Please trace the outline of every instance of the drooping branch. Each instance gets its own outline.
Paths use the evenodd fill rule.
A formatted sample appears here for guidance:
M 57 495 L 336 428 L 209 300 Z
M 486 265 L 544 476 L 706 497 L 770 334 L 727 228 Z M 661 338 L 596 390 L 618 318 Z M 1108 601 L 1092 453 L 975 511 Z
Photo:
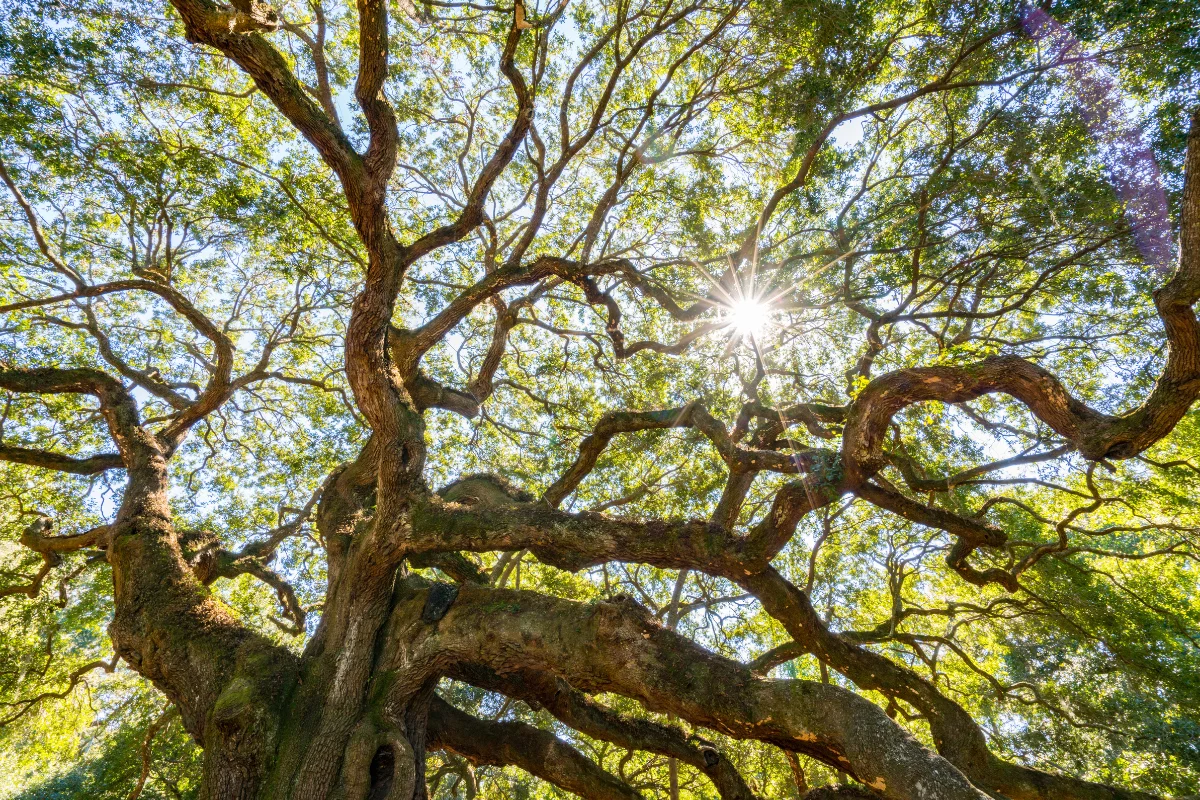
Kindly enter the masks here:
M 979 520 L 963 516 L 918 502 L 891 488 L 867 480 L 854 488 L 854 494 L 878 506 L 909 520 L 928 527 L 941 529 L 957 537 L 957 542 L 948 555 L 947 563 L 969 582 L 979 585 L 989 582 L 999 583 L 1010 591 L 1016 591 L 1018 587 L 1014 575 L 998 569 L 979 572 L 966 563 L 965 558 L 977 547 L 1001 547 L 1007 540 L 1007 535 L 1000 529 Z
M 284 632 L 296 635 L 304 632 L 304 624 L 307 614 L 290 583 L 269 566 L 274 554 L 273 548 L 258 556 L 250 546 L 239 552 L 231 552 L 221 548 L 215 535 L 201 531 L 183 533 L 179 537 L 190 565 L 192 573 L 199 582 L 207 586 L 219 579 L 232 579 L 242 575 L 251 575 L 273 589 L 290 625 L 271 618 Z
M 66 687 L 60 690 L 43 692 L 35 696 L 22 699 L 9 703 L 1 703 L 0 707 L 12 709 L 6 714 L 0 717 L 0 727 L 10 724 L 18 720 L 47 700 L 65 698 L 79 685 L 85 683 L 88 674 L 97 670 L 102 670 L 107 673 L 111 673 L 116 667 L 118 656 L 114 656 L 110 661 L 97 660 L 86 664 L 72 671 L 67 678 L 68 682 Z
M 481 403 L 490 398 L 494 391 L 495 377 L 507 348 L 509 334 L 517 323 L 517 313 L 520 303 L 507 304 L 497 296 L 493 296 L 492 303 L 495 308 L 495 319 L 492 337 L 487 350 L 479 366 L 477 373 L 468 386 L 471 396 Z
M 22 594 L 32 599 L 37 597 L 46 579 L 52 570 L 61 563 L 61 558 L 55 551 L 41 552 L 42 564 L 36 573 L 30 577 L 28 583 L 0 587 L 0 598 L 8 597 Z
M 556 508 L 567 497 L 594 468 L 600 456 L 614 436 L 621 433 L 680 427 L 690 427 L 691 405 L 683 407 L 644 412 L 620 411 L 606 413 L 596 425 L 591 433 L 581 441 L 578 455 L 572 466 L 543 493 L 543 501 Z
M 0 159 L 0 178 L 8 188 L 19 206 L 37 245 L 39 250 L 56 271 L 70 280 L 77 287 L 82 286 L 84 282 L 81 276 L 67 264 L 60 259 L 56 251 L 51 247 L 38 219 L 37 213 L 16 184 L 8 171 L 3 159 Z
M 302 633 L 307 614 L 290 583 L 270 566 L 280 545 L 287 539 L 299 534 L 316 509 L 319 502 L 336 477 L 336 472 L 333 478 L 327 479 L 310 497 L 304 507 L 294 510 L 294 517 L 262 538 L 251 541 L 237 551 L 230 551 L 220 546 L 218 537 L 206 531 L 185 531 L 178 537 L 193 574 L 202 584 L 209 585 L 220 578 L 231 579 L 244 574 L 252 575 L 273 589 L 290 624 L 284 624 L 272 618 L 285 632 L 295 635 Z
M 1172 312 L 1191 317 L 1192 331 L 1185 330 L 1182 324 L 1175 327 L 1177 335 L 1187 334 L 1183 343 L 1172 347 L 1166 372 L 1154 391 L 1140 408 L 1124 416 L 1114 417 L 1094 410 L 1072 396 L 1051 372 L 1018 356 L 995 356 L 967 367 L 923 367 L 900 370 L 877 378 L 864 389 L 852 407 L 845 428 L 843 451 L 848 476 L 857 484 L 885 465 L 881 443 L 893 416 L 907 406 L 922 402 L 962 403 L 990 393 L 1003 392 L 1021 401 L 1040 419 L 1075 446 L 1084 457 L 1095 460 L 1133 457 L 1170 432 L 1200 391 L 1200 359 L 1191 352 L 1200 340 L 1190 305 Z
M 125 800 L 138 800 L 144 788 L 151 769 L 151 747 L 154 739 L 161 730 L 170 722 L 177 711 L 173 706 L 168 706 L 147 728 L 140 747 L 141 769 L 139 776 L 134 788 Z

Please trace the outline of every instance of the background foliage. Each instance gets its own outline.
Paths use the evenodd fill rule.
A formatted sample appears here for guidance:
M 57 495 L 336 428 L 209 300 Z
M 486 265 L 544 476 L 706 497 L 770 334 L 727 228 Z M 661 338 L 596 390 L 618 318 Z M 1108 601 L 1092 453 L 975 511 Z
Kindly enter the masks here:
M 660 284 L 682 299 L 705 293 L 773 190 L 832 116 L 928 83 L 982 33 L 1007 26 L 1011 33 L 971 57 L 972 85 L 847 122 L 816 156 L 809 184 L 785 202 L 762 238 L 762 267 L 753 290 L 778 299 L 758 350 L 722 328 L 676 356 L 648 352 L 615 360 L 600 312 L 561 282 L 535 297 L 504 296 L 519 318 L 492 395 L 475 421 L 436 411 L 430 418 L 428 484 L 487 470 L 537 494 L 572 463 L 579 442 L 605 410 L 664 408 L 699 401 L 730 422 L 747 396 L 781 407 L 798 401 L 846 404 L 872 375 L 915 364 L 961 363 L 1015 351 L 1055 371 L 1082 399 L 1111 412 L 1136 404 L 1160 370 L 1163 337 L 1149 294 L 1165 277 L 1133 246 L 1103 141 L 1096 141 L 1068 72 L 1036 69 L 1040 55 L 1011 2 L 765 0 L 748 5 L 702 4 L 649 40 L 613 87 L 613 120 L 566 165 L 534 250 L 643 258 Z M 0 14 L 0 156 L 64 261 L 93 282 L 136 275 L 168 280 L 223 326 L 237 345 L 236 375 L 264 362 L 270 372 L 201 424 L 173 465 L 173 508 L 185 527 L 214 532 L 231 549 L 296 517 L 334 466 L 353 457 L 366 438 L 341 373 L 341 338 L 363 259 L 331 174 L 259 93 L 221 59 L 184 41 L 179 21 L 159 2 L 26 0 Z M 1068 549 L 1036 563 L 1017 594 L 965 584 L 943 564 L 949 537 L 849 498 L 806 518 L 775 566 L 810 593 L 830 623 L 926 674 L 981 721 L 996 751 L 1046 769 L 1171 795 L 1200 792 L 1200 600 L 1197 552 L 1196 412 L 1144 458 L 1093 471 L 1072 454 L 1001 473 L 1003 482 L 964 483 L 938 502 L 965 511 L 1003 494 L 993 513 L 1015 541 L 1046 542 L 1058 520 L 1099 494 Z M 71 679 L 82 666 L 108 658 L 109 575 L 102 555 L 70 553 L 35 594 L 0 599 L 0 796 L 128 798 L 150 753 L 143 798 L 191 797 L 200 756 L 152 688 L 123 667 Z M 402 239 L 448 217 L 461 199 L 465 174 L 505 129 L 511 106 L 495 67 L 507 18 L 475 4 L 396 4 L 390 91 L 401 119 L 403 161 L 390 214 Z M 1183 2 L 1063 2 L 1048 7 L 1117 85 L 1127 124 L 1144 131 L 1175 207 L 1187 115 L 1200 93 L 1198 13 Z M 7 315 L 0 333 L 0 360 L 12 364 L 113 365 L 137 378 L 144 418 L 170 412 L 170 390 L 204 384 L 207 345 L 160 301 L 122 294 Z M 787 639 L 781 628 L 728 582 L 618 563 L 569 575 L 521 554 L 480 557 L 495 582 L 581 600 L 628 593 L 666 621 L 680 579 L 678 629 L 711 649 L 746 662 Z M 643 517 L 709 516 L 725 481 L 724 465 L 695 430 L 666 430 L 617 438 L 566 505 Z M 1014 402 L 985 398 L 967 408 L 927 403 L 901 415 L 896 439 L 925 475 L 943 475 L 1054 444 L 1054 437 Z M 538 148 L 560 149 L 559 111 L 579 129 L 615 69 L 608 50 L 572 79 L 571 68 L 618 13 L 629 15 L 629 42 L 663 19 L 670 1 L 569 5 L 541 65 Z M 120 478 L 71 476 L 0 462 L 0 586 L 21 585 L 41 561 L 16 543 L 34 511 L 53 515 L 60 530 L 83 530 L 112 514 Z M 519 236 L 537 160 L 530 145 L 494 189 L 491 230 L 422 260 L 400 297 L 402 323 L 429 318 Z M 0 415 L 3 443 L 88 453 L 110 449 L 87 401 L 12 395 Z M 521 719 L 555 730 L 649 796 L 667 795 L 667 761 L 588 740 L 528 707 L 463 685 L 446 685 L 449 698 L 482 716 Z M 56 281 L 15 202 L 0 214 L 0 294 L 6 303 L 49 292 Z M 560 797 L 560 792 L 512 769 L 474 768 L 448 754 L 430 762 L 435 797 Z M 424 361 L 432 377 L 461 386 L 477 371 L 492 338 L 493 308 L 474 311 Z M 314 629 L 325 585 L 317 534 L 306 525 L 283 544 L 274 567 L 294 585 Z M 336 108 L 354 138 L 365 134 L 352 105 L 354 13 L 327 7 L 328 65 Z M 245 576 L 215 586 L 242 619 L 295 648 L 272 588 Z M 795 773 L 780 752 L 760 743 L 721 742 L 759 793 L 772 798 L 796 794 Z M 626 286 L 615 285 L 627 339 L 672 343 L 691 330 Z M 290 1 L 279 10 L 298 29 L 279 33 L 302 79 L 318 80 L 299 31 L 312 31 L 313 8 Z M 780 482 L 764 476 L 754 485 L 739 522 L 756 520 Z M 777 666 L 777 674 L 838 682 L 814 659 Z M 708 797 L 712 787 L 681 765 L 681 797 Z M 838 780 L 827 768 L 800 759 L 809 785 Z M 969 323 L 959 315 L 971 302 L 995 315 Z M 598 198 L 619 176 L 622 182 L 601 215 Z M 673 72 L 670 65 L 699 40 L 708 43 Z M 615 708 L 643 715 L 634 703 L 610 696 Z

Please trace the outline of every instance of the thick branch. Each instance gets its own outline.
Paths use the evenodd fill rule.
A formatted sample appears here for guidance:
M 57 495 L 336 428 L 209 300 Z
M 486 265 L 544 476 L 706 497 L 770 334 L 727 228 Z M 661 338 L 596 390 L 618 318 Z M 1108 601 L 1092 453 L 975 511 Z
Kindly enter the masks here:
M 738 539 L 720 526 L 700 521 L 640 521 L 618 519 L 592 513 L 573 514 L 559 511 L 540 503 L 525 503 L 502 507 L 486 506 L 479 507 L 444 501 L 434 496 L 413 501 L 411 551 L 415 553 L 460 550 L 475 552 L 529 549 L 543 562 L 572 572 L 608 561 L 640 562 L 667 568 L 700 568 L 710 572 L 737 560 L 734 551 Z
M 512 765 L 587 800 L 640 800 L 640 794 L 551 733 L 521 722 L 500 722 L 483 720 L 472 716 L 435 696 L 429 711 L 429 747 L 447 749 L 465 757 L 475 764 Z
M 105 525 L 96 527 L 82 533 L 69 535 L 49 535 L 54 525 L 49 517 L 42 516 L 29 525 L 23 533 L 20 540 L 21 544 L 30 549 L 43 554 L 71 552 L 90 547 L 106 547 L 107 538 L 111 531 L 111 526 Z
M 846 638 L 829 631 L 805 594 L 770 567 L 762 572 L 735 580 L 759 599 L 767 613 L 782 623 L 797 645 L 753 665 L 758 670 L 775 658 L 794 657 L 806 652 L 813 654 L 863 689 L 878 691 L 891 698 L 902 700 L 921 711 L 927 720 L 938 751 L 968 776 L 975 785 L 1017 800 L 1154 800 L 1152 796 L 1044 772 L 1003 761 L 990 753 L 982 731 L 965 709 L 941 694 L 930 682 L 884 656 L 863 648 Z
M 455 676 L 474 685 L 524 700 L 535 707 L 543 707 L 566 725 L 593 738 L 611 742 L 627 749 L 657 753 L 689 764 L 708 776 L 724 800 L 755 800 L 753 794 L 736 768 L 716 748 L 696 736 L 688 737 L 676 727 L 661 724 L 648 719 L 625 717 L 598 703 L 560 678 L 530 670 L 523 670 L 501 674 L 486 668 L 467 666 L 455 671 Z
M 893 798 L 908 800 L 984 799 L 958 770 L 922 746 L 869 701 L 830 684 L 759 679 L 742 665 L 715 655 L 659 625 L 646 610 L 627 602 L 574 603 L 533 593 L 490 589 L 464 584 L 449 611 L 433 626 L 421 621 L 429 590 L 418 591 L 398 607 L 391 622 L 388 649 L 400 659 L 391 666 L 479 664 L 500 672 L 529 667 L 562 676 L 584 691 L 612 691 L 637 699 L 653 711 L 672 714 L 738 738 L 763 740 L 787 750 L 807 753 L 847 771 Z
M 110 376 L 98 370 L 87 369 L 36 368 L 0 370 L 0 389 L 29 394 L 53 394 L 64 393 L 91 394 L 99 399 L 103 416 L 127 466 L 132 468 L 135 464 L 144 464 L 148 458 L 159 453 L 159 446 L 140 427 L 136 406 L 122 385 Z
M 80 475 L 94 475 L 108 470 L 123 468 L 123 463 L 119 454 L 113 453 L 104 453 L 82 458 L 74 457 L 39 449 L 0 445 L 0 460 Z
M 1052 373 L 1025 359 L 1012 355 L 995 356 L 969 366 L 922 367 L 895 371 L 871 381 L 853 403 L 844 432 L 843 452 L 848 480 L 857 485 L 884 466 L 883 441 L 894 416 L 908 406 L 922 402 L 962 403 L 989 393 L 1006 393 L 1026 405 L 1033 414 L 1091 460 L 1126 459 L 1137 455 L 1170 433 L 1200 394 L 1200 330 L 1192 306 L 1200 296 L 1200 110 L 1193 117 L 1187 148 L 1178 266 L 1170 280 L 1154 294 L 1155 305 L 1164 327 L 1168 345 L 1167 363 L 1152 392 L 1137 409 L 1116 417 L 1093 409 L 1074 397 Z
M 388 70 L 388 30 L 387 3 L 383 0 L 358 0 L 359 34 L 359 67 L 355 91 L 355 95 L 367 121 L 371 140 L 363 159 L 374 192 L 383 192 L 395 166 L 398 140 L 397 121 L 393 110 L 384 93 L 384 85 Z
M 308 95 L 292 73 L 285 59 L 258 31 L 273 29 L 269 19 L 255 20 L 252 16 L 239 11 L 233 11 L 210 0 L 171 0 L 184 22 L 189 40 L 215 48 L 235 62 L 254 80 L 255 84 L 305 137 L 313 144 L 326 162 L 346 184 L 357 185 L 362 167 L 361 160 L 341 130 Z

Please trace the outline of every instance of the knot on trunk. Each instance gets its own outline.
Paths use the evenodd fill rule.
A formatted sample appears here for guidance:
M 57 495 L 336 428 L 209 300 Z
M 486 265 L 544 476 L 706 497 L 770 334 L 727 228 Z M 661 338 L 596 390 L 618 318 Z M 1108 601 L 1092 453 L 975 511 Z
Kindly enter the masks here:
M 430 586 L 421 614 L 421 621 L 427 624 L 434 624 L 444 617 L 457 597 L 459 590 L 457 585 L 438 582 Z

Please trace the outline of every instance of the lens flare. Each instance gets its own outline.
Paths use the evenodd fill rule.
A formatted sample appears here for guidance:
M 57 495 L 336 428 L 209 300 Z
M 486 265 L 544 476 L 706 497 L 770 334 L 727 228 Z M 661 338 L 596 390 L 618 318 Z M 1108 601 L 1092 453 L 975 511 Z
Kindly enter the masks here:
M 1151 148 L 1144 140 L 1141 126 L 1131 116 L 1131 104 L 1126 103 L 1118 76 L 1107 71 L 1096 57 L 1062 25 L 1040 7 L 1026 7 L 1022 14 L 1023 26 L 1050 58 L 1065 64 L 1077 102 L 1089 132 L 1099 147 L 1099 153 L 1107 162 L 1109 179 L 1124 207 L 1135 244 L 1148 264 L 1157 268 L 1162 275 L 1170 274 L 1175 256 L 1165 185 Z
M 755 298 L 746 298 L 731 304 L 725 311 L 724 320 L 726 325 L 743 337 L 757 341 L 761 338 L 767 327 L 771 310 L 767 304 Z

